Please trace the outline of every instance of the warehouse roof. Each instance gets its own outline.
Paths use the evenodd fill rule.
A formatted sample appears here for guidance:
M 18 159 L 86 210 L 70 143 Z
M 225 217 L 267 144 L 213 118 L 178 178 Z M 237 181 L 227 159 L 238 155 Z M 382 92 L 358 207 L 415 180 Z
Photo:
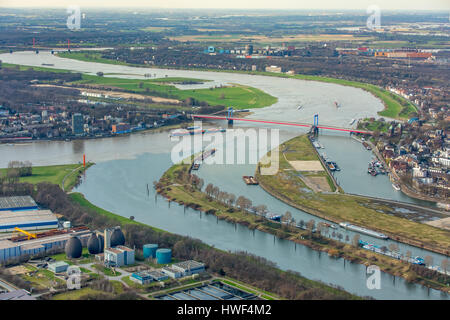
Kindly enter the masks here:
M 116 254 L 121 254 L 123 251 L 113 248 L 107 248 L 103 250 L 106 252 L 108 252 L 106 251 Z
M 34 210 L 30 211 L 0 211 L 0 226 L 9 226 L 13 227 L 15 225 L 19 226 L 26 223 L 33 223 L 45 221 L 53 221 L 57 222 L 57 218 L 55 214 L 54 214 L 49 210 Z
M 14 210 L 26 208 L 37 208 L 37 204 L 36 203 L 31 197 L 32 196 L 15 196 L 11 197 L 0 197 L 0 210 Z
M 189 261 L 185 261 L 173 264 L 172 266 L 177 267 L 182 269 L 187 270 L 195 269 L 205 267 L 205 264 L 192 260 L 187 260 Z
M 158 279 L 164 277 L 165 277 L 167 276 L 163 273 L 159 271 L 155 270 L 156 271 L 151 271 L 147 273 L 155 279 Z
M 63 261 L 58 261 L 48 264 L 48 267 L 56 267 L 65 266 L 69 266 L 69 264 Z
M 166 271 L 172 273 L 178 274 L 181 273 L 180 271 L 169 266 L 166 266 L 161 269 L 163 272 Z
M 119 245 L 120 246 L 117 246 L 114 248 L 124 251 L 134 252 L 134 250 L 130 248 L 125 246 Z

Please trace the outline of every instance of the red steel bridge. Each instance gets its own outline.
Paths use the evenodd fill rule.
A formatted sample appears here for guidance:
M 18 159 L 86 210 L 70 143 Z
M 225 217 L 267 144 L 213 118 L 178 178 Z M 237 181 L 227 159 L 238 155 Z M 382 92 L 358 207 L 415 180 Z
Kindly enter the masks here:
M 234 121 L 238 121 L 258 123 L 281 125 L 311 128 L 311 130 L 320 129 L 339 131 L 344 132 L 355 133 L 359 133 L 363 134 L 372 135 L 372 131 L 361 130 L 328 125 L 318 125 L 318 115 L 314 115 L 314 123 L 313 125 L 306 123 L 295 122 L 281 121 L 277 121 L 263 120 L 243 118 L 236 118 L 232 116 L 232 112 L 228 112 L 227 116 L 207 115 L 197 115 L 193 114 L 192 117 L 193 119 L 198 118 L 202 119 L 219 120 L 227 120 L 231 125 Z

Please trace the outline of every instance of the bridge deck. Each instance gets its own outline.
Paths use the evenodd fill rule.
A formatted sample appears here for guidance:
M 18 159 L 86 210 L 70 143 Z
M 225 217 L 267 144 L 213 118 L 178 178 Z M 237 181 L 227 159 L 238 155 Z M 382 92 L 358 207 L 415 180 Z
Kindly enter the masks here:
M 193 118 L 213 119 L 216 120 L 226 120 L 241 121 L 259 123 L 274 124 L 281 125 L 285 125 L 310 128 L 314 126 L 313 125 L 306 123 L 295 122 L 281 121 L 275 121 L 263 120 L 243 118 L 238 118 L 222 116 L 204 115 L 192 115 Z M 347 128 L 329 125 L 320 125 L 316 127 L 320 129 L 339 131 L 346 132 L 352 132 L 366 134 L 372 135 L 372 131 L 360 130 L 351 128 Z

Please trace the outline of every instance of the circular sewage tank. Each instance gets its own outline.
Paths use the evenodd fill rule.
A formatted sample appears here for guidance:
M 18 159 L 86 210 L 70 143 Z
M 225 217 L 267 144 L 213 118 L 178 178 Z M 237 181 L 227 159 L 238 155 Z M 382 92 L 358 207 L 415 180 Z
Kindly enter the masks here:
M 150 258 L 155 258 L 156 256 L 156 252 L 158 248 L 158 245 L 156 244 L 145 244 L 143 247 L 143 255 L 145 259 Z
M 156 250 L 156 255 L 157 263 L 160 264 L 167 264 L 171 262 L 171 256 L 172 250 L 170 249 L 161 248 Z

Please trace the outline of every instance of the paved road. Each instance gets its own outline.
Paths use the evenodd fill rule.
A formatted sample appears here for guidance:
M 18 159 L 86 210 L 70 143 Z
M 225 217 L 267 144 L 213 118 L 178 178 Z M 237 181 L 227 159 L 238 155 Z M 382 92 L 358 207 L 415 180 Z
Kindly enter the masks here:
M 12 284 L 1 279 L 0 280 L 0 286 L 4 288 L 10 292 L 15 291 L 20 289 L 18 288 Z

